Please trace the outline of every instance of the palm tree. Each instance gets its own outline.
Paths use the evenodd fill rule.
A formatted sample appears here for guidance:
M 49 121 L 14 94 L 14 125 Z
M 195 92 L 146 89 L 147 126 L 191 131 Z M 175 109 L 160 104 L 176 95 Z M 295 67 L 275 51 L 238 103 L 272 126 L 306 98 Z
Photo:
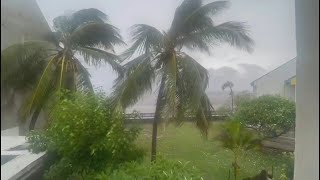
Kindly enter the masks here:
M 221 141 L 223 146 L 228 149 L 232 151 L 234 155 L 234 161 L 232 165 L 234 170 L 234 174 L 235 180 L 237 179 L 239 172 L 239 168 L 238 159 L 241 153 L 246 150 L 255 149 L 260 147 L 260 140 L 256 137 L 254 133 L 246 129 L 241 125 L 239 121 L 231 121 L 224 125 L 221 135 L 216 138 Z
M 29 126 L 30 130 L 34 129 L 39 113 L 48 102 L 50 98 L 55 98 L 54 94 L 62 89 L 67 89 L 71 91 L 75 91 L 92 92 L 93 90 L 90 79 L 90 75 L 78 57 L 79 54 L 87 64 L 98 66 L 105 62 L 109 64 L 115 70 L 120 73 L 122 68 L 117 62 L 119 59 L 114 53 L 113 46 L 119 44 L 124 44 L 119 33 L 117 28 L 107 23 L 107 15 L 96 9 L 83 9 L 68 15 L 59 16 L 53 20 L 54 28 L 53 37 L 51 41 L 31 41 L 13 45 L 9 47 L 1 52 L 1 91 L 14 93 L 15 91 L 23 89 L 31 89 L 32 93 L 26 100 L 21 109 L 24 119 L 32 114 L 31 122 Z
M 231 111 L 233 114 L 234 110 L 234 94 L 233 89 L 232 89 L 234 85 L 231 81 L 229 81 L 225 82 L 222 86 L 222 88 L 223 92 L 226 88 L 229 88 L 230 89 L 231 103 Z
M 213 23 L 211 16 L 217 14 L 228 6 L 228 2 L 224 1 L 219 1 L 203 4 L 201 0 L 184 0 L 180 6 L 176 9 L 172 25 L 168 31 L 161 31 L 151 26 L 144 24 L 137 24 L 132 27 L 133 44 L 122 55 L 125 60 L 130 58 L 134 55 L 138 56 L 124 64 L 125 73 L 120 76 L 116 81 L 113 94 L 114 100 L 116 107 L 125 108 L 136 103 L 142 95 L 153 89 L 154 82 L 159 82 L 158 85 L 159 90 L 156 105 L 155 115 L 153 123 L 151 160 L 155 161 L 156 153 L 157 127 L 159 122 L 172 122 L 181 123 L 186 116 L 196 116 L 196 126 L 206 135 L 208 128 L 208 119 L 211 115 L 212 107 L 205 91 L 208 85 L 208 71 L 193 58 L 181 50 L 185 48 L 194 50 L 198 50 L 209 53 L 211 47 L 220 43 L 225 42 L 242 49 L 251 51 L 253 42 L 249 36 L 243 23 L 235 22 L 228 22 L 217 25 Z

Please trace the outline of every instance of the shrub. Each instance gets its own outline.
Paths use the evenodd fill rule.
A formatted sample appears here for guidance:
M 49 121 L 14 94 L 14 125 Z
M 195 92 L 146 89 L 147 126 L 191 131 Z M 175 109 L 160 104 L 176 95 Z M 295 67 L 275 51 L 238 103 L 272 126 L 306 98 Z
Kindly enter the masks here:
M 243 124 L 248 127 L 252 128 L 258 132 L 262 137 L 267 138 L 276 137 L 288 131 L 294 127 L 295 121 L 295 103 L 280 97 L 281 96 L 274 96 L 266 95 L 243 103 L 239 106 L 235 114 L 234 118 L 238 120 Z
M 151 179 L 164 180 L 177 180 L 184 179 L 189 180 L 194 179 L 192 180 L 202 179 L 198 169 L 187 162 L 184 162 L 172 160 L 167 160 L 157 156 L 157 161 L 154 163 L 146 163 L 130 162 L 123 165 L 117 170 L 113 171 L 107 171 L 96 176 L 96 179 L 101 180 L 106 180 L 104 179 L 113 180 L 147 180 Z
M 33 153 L 38 153 L 46 151 L 47 147 L 47 142 L 45 134 L 43 132 L 35 131 L 30 131 L 26 137 L 27 141 L 30 143 L 28 147 L 29 151 L 31 151 Z
M 29 135 L 28 139 L 30 140 L 33 151 L 43 150 L 45 149 L 50 152 L 56 152 L 60 160 L 52 166 L 47 174 L 47 179 L 65 179 L 74 174 L 85 174 L 102 170 L 107 166 L 111 168 L 115 168 L 122 163 L 142 159 L 144 152 L 135 145 L 134 142 L 138 135 L 139 129 L 134 127 L 129 129 L 124 127 L 124 115 L 120 112 L 115 112 L 110 109 L 106 97 L 100 94 L 96 95 L 91 95 L 75 94 L 72 99 L 70 98 L 62 100 L 54 107 L 50 115 L 50 122 L 49 127 L 42 137 L 34 133 Z

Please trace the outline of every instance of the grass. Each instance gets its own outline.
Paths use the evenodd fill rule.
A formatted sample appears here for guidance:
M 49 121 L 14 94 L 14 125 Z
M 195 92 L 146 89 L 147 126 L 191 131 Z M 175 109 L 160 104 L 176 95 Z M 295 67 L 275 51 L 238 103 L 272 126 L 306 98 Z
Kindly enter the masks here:
M 189 161 L 202 171 L 203 177 L 207 180 L 227 180 L 229 175 L 229 170 L 231 170 L 231 165 L 233 158 L 233 154 L 228 150 L 223 148 L 218 141 L 214 140 L 214 138 L 219 132 L 219 126 L 221 122 L 216 122 L 212 124 L 209 132 L 209 136 L 208 140 L 203 139 L 198 129 L 196 129 L 194 124 L 190 123 L 186 123 L 179 127 L 169 126 L 165 128 L 163 127 L 159 127 L 158 132 L 158 136 L 157 153 L 171 159 Z M 276 180 L 280 180 L 283 169 L 287 166 L 293 167 L 293 162 L 289 160 L 289 158 L 280 153 L 266 153 L 255 151 L 249 151 L 240 157 L 240 179 L 257 175 L 261 170 L 265 169 L 271 172 L 273 166 L 273 173 Z M 151 134 L 152 124 L 145 124 L 143 127 L 143 131 L 137 142 L 148 151 L 148 156 L 150 156 L 151 138 Z M 232 170 L 231 173 L 231 180 L 232 176 Z

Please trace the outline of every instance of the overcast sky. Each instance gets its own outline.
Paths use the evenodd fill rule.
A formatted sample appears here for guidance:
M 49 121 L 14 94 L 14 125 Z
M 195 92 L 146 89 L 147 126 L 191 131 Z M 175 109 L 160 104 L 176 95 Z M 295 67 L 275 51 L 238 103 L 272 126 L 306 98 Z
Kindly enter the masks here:
M 226 45 L 214 48 L 211 55 L 192 52 L 191 56 L 197 59 L 204 66 L 211 71 L 221 71 L 227 68 L 224 78 L 228 79 L 230 68 L 243 75 L 242 79 L 246 79 L 246 83 L 257 78 L 266 72 L 275 68 L 296 56 L 295 27 L 294 0 L 231 0 L 231 7 L 220 15 L 213 18 L 216 22 L 235 21 L 246 22 L 250 27 L 251 35 L 255 42 L 254 52 L 250 54 L 237 50 Z M 124 38 L 128 43 L 128 30 L 132 25 L 140 23 L 148 24 L 156 27 L 161 30 L 167 30 L 171 24 L 175 9 L 183 0 L 64 0 L 60 2 L 45 0 L 37 0 L 38 4 L 50 26 L 52 26 L 52 20 L 56 17 L 62 14 L 86 8 L 96 8 L 106 13 L 109 17 L 111 23 L 120 29 Z M 92 75 L 92 80 L 95 86 L 101 86 L 108 92 L 115 77 L 110 68 L 106 67 L 101 69 L 89 68 Z M 240 90 L 248 88 L 250 84 L 246 84 L 241 86 Z M 121 52 L 125 47 L 116 49 Z M 251 70 L 257 68 L 256 72 Z

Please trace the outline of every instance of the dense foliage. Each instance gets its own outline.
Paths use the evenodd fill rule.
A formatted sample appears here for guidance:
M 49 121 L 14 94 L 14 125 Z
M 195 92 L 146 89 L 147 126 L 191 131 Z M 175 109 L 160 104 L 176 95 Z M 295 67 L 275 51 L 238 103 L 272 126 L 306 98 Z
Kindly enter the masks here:
M 243 103 L 238 107 L 234 118 L 238 120 L 246 126 L 251 128 L 257 131 L 261 136 L 265 138 L 272 137 L 276 137 L 294 128 L 295 120 L 295 103 L 291 101 L 278 96 L 265 95 L 255 99 Z
M 96 176 L 97 180 L 106 180 L 104 179 L 113 180 L 147 180 L 151 179 L 164 180 L 179 180 L 183 179 L 188 180 L 198 180 L 202 179 L 199 170 L 188 162 L 184 162 L 172 160 L 167 160 L 162 158 L 158 158 L 157 162 L 151 163 L 143 163 L 143 164 L 135 162 L 131 162 L 127 163 L 122 166 L 117 170 L 111 172 L 111 173 L 107 171 Z
M 140 160 L 144 155 L 143 151 L 136 146 L 134 142 L 139 132 L 138 128 L 124 128 L 124 118 L 122 113 L 115 112 L 108 108 L 108 102 L 103 95 L 88 95 L 76 94 L 73 98 L 65 99 L 58 103 L 53 109 L 50 115 L 50 125 L 43 136 L 33 132 L 28 138 L 34 151 L 46 150 L 50 152 L 55 152 L 60 158 L 50 169 L 47 175 L 47 179 L 64 179 L 75 173 L 77 174 L 82 173 L 86 174 L 95 171 L 103 170 L 106 167 L 115 168 L 120 164 L 129 161 Z

